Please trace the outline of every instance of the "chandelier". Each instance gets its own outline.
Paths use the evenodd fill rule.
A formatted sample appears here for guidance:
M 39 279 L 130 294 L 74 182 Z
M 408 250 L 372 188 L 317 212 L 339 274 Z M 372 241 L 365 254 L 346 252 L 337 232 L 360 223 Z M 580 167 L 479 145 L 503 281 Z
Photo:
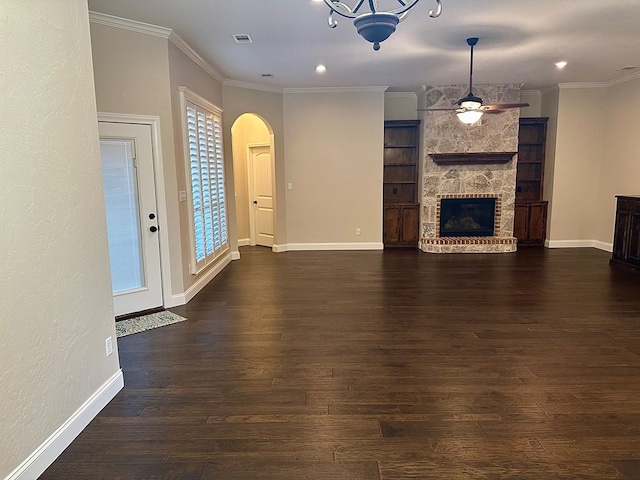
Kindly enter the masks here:
M 358 33 L 366 40 L 373 43 L 373 49 L 377 51 L 380 47 L 380 43 L 388 38 L 396 29 L 397 24 L 403 20 L 409 12 L 420 0 L 395 0 L 399 6 L 385 11 L 378 8 L 378 0 L 357 0 L 356 5 L 352 8 L 344 2 L 337 0 L 323 0 L 330 9 L 328 21 L 330 27 L 335 28 L 338 23 L 333 14 L 352 19 Z M 436 18 L 440 16 L 442 9 L 441 0 L 436 0 L 436 8 L 428 13 L 431 18 Z M 366 4 L 368 8 L 361 8 Z

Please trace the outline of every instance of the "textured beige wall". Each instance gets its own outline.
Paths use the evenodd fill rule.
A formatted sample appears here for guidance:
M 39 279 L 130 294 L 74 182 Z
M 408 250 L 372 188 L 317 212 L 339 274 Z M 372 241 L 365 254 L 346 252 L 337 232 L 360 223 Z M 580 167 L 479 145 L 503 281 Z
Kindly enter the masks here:
M 0 240 L 0 386 L 0 478 L 5 478 L 53 433 L 119 369 L 117 352 L 105 358 L 105 337 L 112 336 L 115 340 L 104 205 L 90 46 L 88 12 L 85 0 L 3 0 L 0 4 L 4 56 L 0 76 L 3 92 L 0 107 L 0 135 L 2 142 L 0 153 L 0 218 L 3 226 Z
M 600 174 L 599 195 L 596 206 L 595 240 L 609 244 L 613 242 L 613 234 L 615 214 L 615 195 L 640 195 L 640 138 L 637 127 L 637 117 L 640 110 L 640 79 L 636 79 L 627 82 L 612 86 L 606 89 L 606 98 L 604 132 L 604 140 Z
M 168 46 L 168 59 L 169 89 L 165 93 L 170 94 L 173 135 L 175 149 L 171 157 L 173 165 L 166 163 L 167 169 L 172 169 L 172 176 L 175 180 L 173 191 L 167 197 L 168 206 L 172 211 L 171 218 L 178 218 L 179 228 L 172 229 L 173 239 L 171 253 L 181 261 L 172 261 L 172 265 L 181 265 L 181 280 L 184 290 L 192 286 L 198 277 L 189 274 L 189 266 L 191 259 L 189 224 L 189 211 L 188 202 L 178 202 L 178 191 L 187 191 L 185 156 L 183 137 L 183 122 L 180 104 L 179 86 L 185 86 L 214 105 L 222 109 L 222 87 L 220 82 L 216 80 L 199 66 L 181 50 L 169 41 Z M 227 207 L 230 248 L 234 249 L 235 238 L 233 216 L 234 209 L 233 200 L 232 161 L 225 158 Z
M 418 119 L 417 104 L 418 99 L 416 94 L 411 92 L 386 92 L 384 96 L 384 120 L 413 120 Z
M 553 202 L 554 190 L 555 158 L 558 118 L 559 96 L 559 90 L 555 89 L 542 95 L 541 104 L 541 116 L 548 117 L 547 126 L 547 133 L 545 153 L 545 162 L 543 192 L 543 199 L 548 201 L 547 226 L 546 238 L 548 239 L 552 233 L 551 219 L 554 214 L 554 200 Z
M 239 117 L 246 113 L 252 113 L 260 117 L 265 122 L 270 133 L 274 138 L 275 175 L 276 195 L 275 227 L 276 235 L 275 244 L 287 244 L 285 168 L 284 151 L 283 98 L 283 94 L 228 85 L 223 85 L 223 122 L 225 149 L 225 155 L 228 160 L 233 158 L 231 131 L 232 126 Z M 239 234 L 237 238 L 244 238 Z
M 520 103 L 529 103 L 529 107 L 524 107 L 520 109 L 520 117 L 538 117 L 543 116 L 541 113 L 541 106 L 542 96 L 540 91 L 536 90 L 521 90 Z
M 346 93 L 284 93 L 286 181 L 292 183 L 293 189 L 287 191 L 287 223 L 289 244 L 316 243 L 382 242 L 382 193 L 383 159 L 384 92 L 353 91 Z M 361 229 L 361 236 L 355 236 L 356 227 Z
M 552 214 L 549 221 L 549 241 L 594 240 L 595 236 L 596 215 L 598 199 L 600 168 L 603 150 L 604 129 L 606 122 L 603 114 L 605 105 L 605 90 L 596 88 L 585 89 L 575 88 L 560 88 L 559 97 L 553 173 L 552 199 L 553 203 Z
M 237 119 L 232 126 L 232 130 L 234 178 L 236 209 L 236 214 L 237 236 L 238 240 L 246 240 L 250 238 L 250 216 L 251 200 L 249 194 L 247 159 L 247 144 L 270 143 L 270 134 L 266 125 L 262 119 L 252 114 L 244 114 Z
M 162 154 L 167 214 L 165 225 L 169 238 L 171 280 L 171 290 L 173 294 L 179 294 L 185 291 L 183 270 L 187 269 L 188 264 L 183 266 L 182 257 L 175 252 L 182 252 L 181 226 L 178 199 L 177 176 L 172 110 L 170 94 L 170 81 L 167 39 L 143 34 L 100 24 L 91 23 L 91 37 L 97 106 L 99 112 L 105 112 L 160 116 L 160 122 Z

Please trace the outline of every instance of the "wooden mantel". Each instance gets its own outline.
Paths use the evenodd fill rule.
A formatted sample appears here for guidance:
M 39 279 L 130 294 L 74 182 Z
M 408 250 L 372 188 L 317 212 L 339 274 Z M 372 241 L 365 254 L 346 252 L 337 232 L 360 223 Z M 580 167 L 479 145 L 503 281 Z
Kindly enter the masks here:
M 445 166 L 452 165 L 466 165 L 489 164 L 503 164 L 511 161 L 517 152 L 481 152 L 477 153 L 431 153 L 429 155 L 437 165 Z

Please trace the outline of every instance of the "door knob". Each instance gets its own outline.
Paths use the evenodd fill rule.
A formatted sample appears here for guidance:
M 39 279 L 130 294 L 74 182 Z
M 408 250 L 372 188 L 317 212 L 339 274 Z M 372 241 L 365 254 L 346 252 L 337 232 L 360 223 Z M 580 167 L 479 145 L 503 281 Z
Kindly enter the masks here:
M 150 213 L 148 217 L 153 220 L 156 217 L 154 213 Z
M 154 233 L 158 231 L 158 228 L 155 226 L 151 226 L 149 229 L 150 231 Z
M 257 200 L 254 200 L 253 203 L 255 205 L 259 204 L 258 203 Z

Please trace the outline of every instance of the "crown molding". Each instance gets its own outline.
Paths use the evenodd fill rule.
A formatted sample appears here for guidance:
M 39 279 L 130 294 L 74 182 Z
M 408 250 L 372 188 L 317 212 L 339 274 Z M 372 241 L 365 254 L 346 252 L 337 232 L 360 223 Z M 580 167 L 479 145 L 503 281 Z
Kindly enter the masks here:
M 167 39 L 173 31 L 168 28 L 145 23 L 101 13 L 90 11 L 89 14 L 89 18 L 91 23 L 99 24 L 113 27 L 131 31 Z
M 613 86 L 624 83 L 640 78 L 640 71 L 622 76 L 609 81 L 603 82 L 584 82 L 566 83 L 562 83 L 558 84 L 558 89 L 567 89 L 590 88 L 605 88 Z
M 605 88 L 608 86 L 606 82 L 577 82 L 573 83 L 559 83 L 557 87 L 561 90 L 566 89 L 580 89 L 601 88 Z
M 640 78 L 640 71 L 637 71 L 612 80 L 608 82 L 607 81 L 607 86 L 613 86 Z
M 241 81 L 235 80 L 227 79 L 223 81 L 223 86 L 229 86 L 234 87 L 274 93 L 282 94 L 284 89 L 276 87 L 255 83 Z
M 389 91 L 385 92 L 385 97 L 402 98 L 408 98 L 415 99 L 417 95 L 416 94 L 415 92 L 387 92 Z
M 384 93 L 389 86 L 372 86 L 370 87 L 330 87 L 308 88 L 284 88 L 282 93 L 342 93 Z
M 212 77 L 221 83 L 225 82 L 224 76 L 222 75 L 212 66 L 205 60 L 174 31 L 171 32 L 168 38 L 170 42 L 183 52 Z

